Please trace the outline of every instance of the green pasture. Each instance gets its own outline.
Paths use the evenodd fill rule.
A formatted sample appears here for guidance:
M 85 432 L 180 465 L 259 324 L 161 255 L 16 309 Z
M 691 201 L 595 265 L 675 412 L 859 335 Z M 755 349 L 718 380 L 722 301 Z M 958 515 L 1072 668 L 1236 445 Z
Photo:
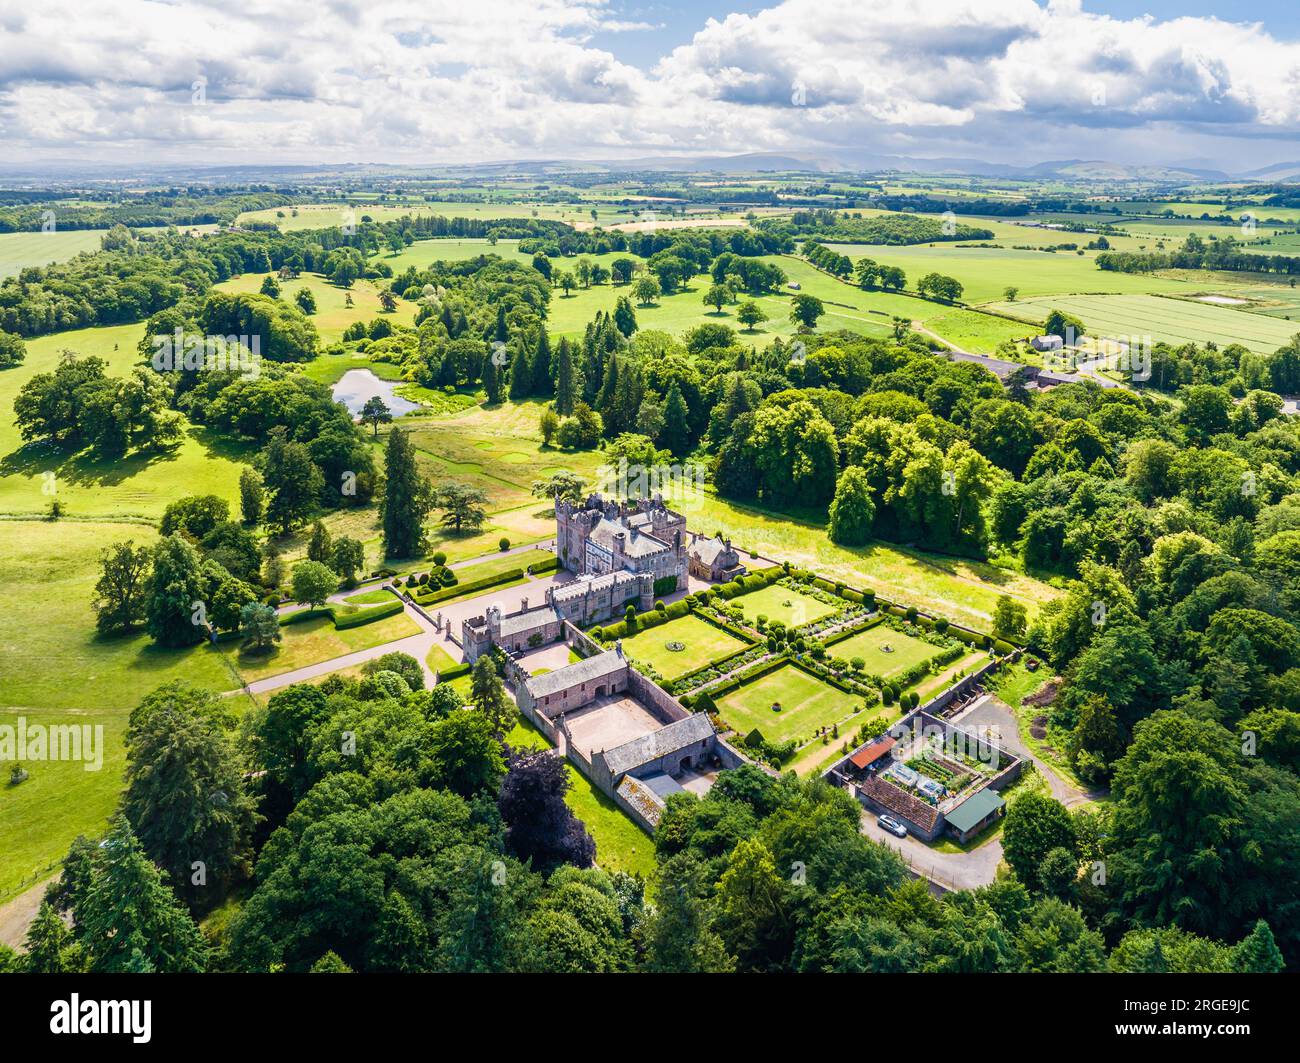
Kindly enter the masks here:
M 792 738 L 801 743 L 812 739 L 818 728 L 842 722 L 861 709 L 861 701 L 790 664 L 786 664 L 715 700 L 722 720 L 742 737 L 757 727 L 769 742 L 780 743 Z M 773 704 L 781 705 L 780 711 L 774 711 Z

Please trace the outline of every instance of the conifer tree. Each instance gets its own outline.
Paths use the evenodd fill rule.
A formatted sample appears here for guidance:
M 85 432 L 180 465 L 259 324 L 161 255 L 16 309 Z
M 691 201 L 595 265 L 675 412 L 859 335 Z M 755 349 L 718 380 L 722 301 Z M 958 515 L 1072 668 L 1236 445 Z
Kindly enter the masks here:
M 386 447 L 385 493 L 382 506 L 383 537 L 385 557 L 414 557 L 422 553 L 425 541 L 425 520 L 433 505 L 433 494 L 429 481 L 418 472 L 413 448 L 405 431 L 395 429 L 389 435 Z

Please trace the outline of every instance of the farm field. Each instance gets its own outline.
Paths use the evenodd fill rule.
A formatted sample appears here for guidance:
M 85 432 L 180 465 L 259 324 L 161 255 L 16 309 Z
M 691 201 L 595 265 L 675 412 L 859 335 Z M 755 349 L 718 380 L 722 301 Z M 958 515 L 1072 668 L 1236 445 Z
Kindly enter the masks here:
M 836 607 L 805 594 L 774 584 L 738 597 L 726 604 L 741 606 L 747 619 L 752 623 L 760 616 L 766 616 L 769 623 L 779 622 L 789 627 L 796 627 L 814 622 L 837 611 Z
M 963 300 L 972 304 L 1003 300 L 1006 287 L 1018 287 L 1018 298 L 1071 293 L 1179 293 L 1196 291 L 1192 284 L 1148 274 L 1128 274 L 1097 269 L 1095 262 L 1097 252 L 1089 251 L 1081 255 L 1065 251 L 1047 253 L 1009 248 L 965 247 L 953 244 L 916 245 L 901 247 L 885 247 L 861 244 L 827 244 L 831 248 L 856 260 L 865 256 L 883 264 L 905 269 L 910 287 L 925 273 L 936 272 L 953 277 L 963 285 Z
M 666 679 L 670 680 L 702 667 L 711 661 L 743 649 L 746 643 L 701 618 L 689 614 L 664 624 L 640 631 L 622 640 L 624 653 L 627 657 L 650 664 Z M 681 642 L 685 648 L 679 652 L 667 649 L 668 642 Z
M 779 743 L 792 739 L 802 742 L 812 739 L 818 728 L 841 722 L 861 707 L 854 697 L 787 663 L 716 700 L 721 718 L 742 737 L 757 727 L 769 742 Z M 781 711 L 774 711 L 773 704 L 781 704 Z
M 69 260 L 83 251 L 100 251 L 101 238 L 107 230 L 56 230 L 52 232 L 22 232 L 0 233 L 0 279 L 15 275 L 28 266 L 44 266 Z
M 1151 295 L 1098 295 L 1042 298 L 1014 303 L 995 303 L 990 305 L 1000 311 L 1032 318 L 1035 323 L 1041 322 L 1051 310 L 1057 309 L 1076 315 L 1095 336 L 1151 335 L 1154 340 L 1174 344 L 1215 341 L 1220 347 L 1238 343 L 1260 353 L 1271 353 L 1284 344 L 1300 329 L 1290 322 L 1260 314 L 1204 303 L 1163 298 Z
M 365 215 L 378 222 L 393 221 L 405 216 L 435 216 L 483 219 L 535 218 L 570 222 L 591 221 L 590 211 L 595 208 L 602 224 L 633 219 L 631 209 L 604 203 L 551 203 L 529 202 L 525 196 L 522 201 L 492 202 L 428 201 L 398 204 L 376 203 L 363 201 L 303 204 L 242 213 L 237 220 L 237 224 L 274 223 L 285 232 L 327 228 L 348 222 L 359 223 Z
M 864 672 L 887 679 L 937 655 L 940 649 L 923 641 L 893 630 L 886 625 L 878 624 L 841 641 L 830 644 L 827 648 L 828 654 L 851 661 L 859 657 L 865 661 Z

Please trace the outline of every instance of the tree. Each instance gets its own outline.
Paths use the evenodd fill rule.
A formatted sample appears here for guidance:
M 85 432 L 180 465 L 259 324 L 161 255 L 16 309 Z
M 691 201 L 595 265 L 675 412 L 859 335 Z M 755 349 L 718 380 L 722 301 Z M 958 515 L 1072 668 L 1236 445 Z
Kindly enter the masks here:
M 1285 966 L 1284 959 L 1267 922 L 1261 919 L 1256 922 L 1250 934 L 1239 943 L 1233 951 L 1233 970 L 1244 973 L 1281 973 Z
M 362 667 L 362 673 L 369 676 L 381 671 L 388 671 L 398 674 L 404 679 L 411 690 L 423 690 L 425 682 L 424 673 L 419 661 L 409 654 L 393 651 L 367 661 Z
M 0 369 L 10 368 L 19 365 L 24 361 L 26 354 L 25 344 L 20 336 L 0 329 Z
M 828 535 L 831 541 L 841 545 L 856 546 L 862 545 L 869 540 L 875 516 L 875 506 L 872 487 L 864 470 L 857 466 L 849 466 L 839 477 L 829 514 Z
M 1041 890 L 1040 870 L 1044 860 L 1052 850 L 1062 848 L 1077 858 L 1077 837 L 1073 822 L 1067 809 L 1053 798 L 1034 794 L 1025 794 L 1011 804 L 1006 814 L 1003 832 L 1003 851 L 1005 859 L 1020 881 L 1031 891 Z
M 240 472 L 240 491 L 241 515 L 244 523 L 251 526 L 257 525 L 262 520 L 265 504 L 265 494 L 261 475 L 253 467 L 247 466 Z
M 713 284 L 705 292 L 703 298 L 703 304 L 714 306 L 717 313 L 721 313 L 722 308 L 728 301 L 731 293 L 724 284 Z
M 644 277 L 634 285 L 634 293 L 639 305 L 644 306 L 653 305 L 658 299 L 661 293 L 660 283 L 653 277 Z
M 305 444 L 288 441 L 283 426 L 272 429 L 270 441 L 263 453 L 263 479 L 271 496 L 267 507 L 266 520 L 280 535 L 286 535 L 299 525 L 318 504 L 324 485 L 323 474 L 312 458 L 310 450 Z
M 663 409 L 663 426 L 658 439 L 674 456 L 681 456 L 691 448 L 691 438 L 689 422 L 689 411 L 678 383 L 674 380 L 666 396 Z
M 147 604 L 145 610 L 145 627 L 153 640 L 163 646 L 174 647 L 192 645 L 206 638 L 203 611 L 204 587 L 200 572 L 201 562 L 196 549 L 180 535 L 171 535 L 160 540 L 151 551 L 152 568 L 147 587 Z
M 316 313 L 317 309 L 317 303 L 313 292 L 308 288 L 303 287 L 297 290 L 294 297 L 296 304 L 303 313 L 310 316 Z
M 159 527 L 160 534 L 165 536 L 180 533 L 195 541 L 202 539 L 216 527 L 229 520 L 229 505 L 225 500 L 213 495 L 183 497 L 171 503 L 165 508 Z
M 501 375 L 494 356 L 490 356 L 483 364 L 481 379 L 484 387 L 486 404 L 491 405 L 500 404 L 502 397 L 502 386 Z
M 108 634 L 131 631 L 145 621 L 148 599 L 150 552 L 147 547 L 135 547 L 133 541 L 128 540 L 110 546 L 101 552 L 101 575 L 95 586 L 95 597 L 92 603 L 97 615 L 96 626 L 99 633 Z
M 556 435 L 560 422 L 559 418 L 554 409 L 548 406 L 543 412 L 539 421 L 539 429 L 545 446 L 550 446 Z
M 313 523 L 307 551 L 308 560 L 324 563 L 328 563 L 332 550 L 331 536 L 322 521 L 318 520 Z
M 165 883 L 161 871 L 149 861 L 124 815 L 116 815 L 96 860 L 93 879 L 83 899 L 74 912 L 79 929 L 79 941 L 86 953 L 89 971 L 96 973 L 199 973 L 206 967 L 208 949 L 192 918 Z
M 242 639 L 242 647 L 246 652 L 257 654 L 269 652 L 283 637 L 276 609 L 263 603 L 252 602 L 243 606 L 240 615 L 240 631 Z
M 550 500 L 558 498 L 576 503 L 582 501 L 587 482 L 573 471 L 565 469 L 557 472 L 547 479 L 534 481 L 531 488 L 532 495 L 539 498 Z
M 1015 302 L 1019 293 L 1019 288 L 1014 286 L 1009 286 L 1004 289 L 1004 299 L 1008 302 Z
M 995 635 L 1005 638 L 1017 638 L 1023 635 L 1026 629 L 1027 611 L 1025 605 L 1006 595 L 1001 595 L 997 600 L 993 617 L 993 631 Z
M 486 495 L 482 490 L 459 483 L 449 483 L 436 490 L 435 497 L 435 504 L 442 512 L 441 523 L 446 527 L 450 527 L 457 535 L 467 531 L 477 531 L 486 519 Z
M 1043 326 L 1044 334 L 1058 336 L 1067 344 L 1076 344 L 1086 333 L 1086 328 L 1079 318 L 1056 309 L 1050 311 Z
M 620 296 L 617 301 L 613 316 L 614 324 L 625 338 L 631 338 L 638 328 L 636 316 L 631 300 L 626 296 Z
M 413 448 L 406 432 L 394 429 L 389 435 L 385 455 L 385 491 L 381 512 L 385 557 L 416 557 L 423 552 L 425 541 L 425 520 L 434 504 L 435 496 L 429 481 L 419 473 Z
M 735 959 L 729 955 L 720 937 L 711 927 L 710 882 L 705 870 L 693 856 L 682 852 L 659 864 L 655 910 L 646 927 L 646 970 L 653 973 L 728 973 L 735 970 Z
M 581 821 L 577 819 L 565 801 L 565 795 L 571 786 L 566 762 L 551 750 L 514 754 L 508 762 L 508 771 L 498 795 L 498 808 L 507 828 L 507 845 L 521 861 L 531 861 L 534 868 L 546 874 L 561 864 L 570 864 L 576 867 L 591 867 L 597 847 Z
M 557 348 L 557 371 L 554 407 L 556 413 L 561 416 L 572 416 L 579 395 L 580 389 L 574 358 L 573 349 L 567 338 L 562 338 Z
M 745 326 L 745 330 L 753 332 L 758 324 L 768 320 L 768 315 L 754 300 L 747 300 L 740 305 L 737 311 L 737 319 Z
M 340 575 L 345 586 L 355 586 L 357 581 L 357 573 L 365 567 L 365 555 L 363 543 L 354 538 L 342 536 L 335 540 L 327 563 Z
M 281 295 L 281 290 L 280 286 L 273 275 L 267 275 L 262 281 L 259 290 L 260 294 L 273 298 L 277 298 Z
M 372 438 L 377 438 L 378 427 L 382 424 L 389 424 L 394 420 L 390 409 L 381 397 L 376 395 L 368 398 L 362 408 L 360 415 L 361 423 L 372 427 Z
M 505 735 L 513 728 L 517 712 L 498 673 L 491 655 L 485 654 L 475 661 L 471 675 L 471 689 L 470 700 L 489 722 L 497 736 Z
M 220 887 L 251 867 L 251 835 L 256 818 L 254 800 L 247 791 L 244 766 L 239 760 L 228 728 L 234 726 L 216 694 L 176 680 L 151 692 L 131 714 L 125 738 L 127 762 L 121 808 L 147 855 L 168 875 L 171 887 L 195 909 L 211 907 L 217 900 Z
M 797 324 L 810 329 L 815 328 L 817 321 L 824 313 L 824 307 L 821 300 L 806 293 L 800 293 L 793 298 L 790 314 L 790 319 Z
M 24 942 L 25 954 L 21 962 L 21 970 L 27 973 L 42 974 L 75 974 L 84 971 L 85 957 L 72 932 L 61 917 L 47 901 L 43 901 L 34 920 L 29 927 Z
M 337 573 L 326 565 L 317 561 L 307 560 L 294 565 L 291 573 L 292 591 L 294 599 L 313 608 L 322 607 L 328 597 L 337 589 L 339 581 Z

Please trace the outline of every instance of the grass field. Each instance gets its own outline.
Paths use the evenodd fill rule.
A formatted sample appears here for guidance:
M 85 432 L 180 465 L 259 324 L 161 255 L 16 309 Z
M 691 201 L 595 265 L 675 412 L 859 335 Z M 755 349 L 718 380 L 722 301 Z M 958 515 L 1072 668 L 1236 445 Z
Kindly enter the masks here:
M 83 251 L 100 251 L 100 241 L 106 230 L 56 230 L 52 232 L 21 232 L 0 234 L 0 279 L 15 275 L 28 266 L 44 266 L 69 260 Z
M 628 657 L 651 665 L 666 679 L 671 680 L 705 665 L 711 661 L 744 648 L 745 643 L 727 632 L 693 615 L 687 615 L 623 639 L 623 650 Z M 679 642 L 686 646 L 684 650 L 674 652 L 666 648 L 667 642 Z
M 767 740 L 778 743 L 791 739 L 802 742 L 812 739 L 817 728 L 842 722 L 861 708 L 861 701 L 846 693 L 828 685 L 791 664 L 786 664 L 716 700 L 722 719 L 742 737 L 757 727 Z M 772 710 L 775 703 L 782 705 L 781 712 Z
M 935 656 L 940 652 L 938 648 L 923 641 L 895 631 L 885 625 L 877 625 L 827 647 L 829 655 L 852 661 L 859 657 L 864 659 L 866 673 L 888 678 Z M 888 653 L 885 646 L 892 647 Z
M 993 308 L 1041 323 L 1051 310 L 1058 309 L 1077 316 L 1094 336 L 1151 336 L 1154 340 L 1176 344 L 1213 341 L 1222 347 L 1236 342 L 1258 352 L 1271 353 L 1289 341 L 1300 329 L 1295 323 L 1218 305 L 1147 295 L 1075 295 L 991 304 Z
M 211 493 L 230 500 L 238 509 L 239 449 L 195 427 L 188 427 L 184 441 L 175 450 L 159 455 L 132 454 L 126 458 L 95 462 L 84 456 L 69 457 L 41 444 L 24 445 L 12 420 L 12 403 L 20 388 L 37 373 L 53 371 L 64 349 L 105 358 L 113 375 L 126 375 L 138 361 L 136 346 L 145 329 L 142 324 L 64 332 L 27 341 L 27 359 L 19 366 L 0 373 L 0 514 L 43 514 L 56 496 L 71 516 L 118 519 L 124 516 L 157 520 L 168 503 L 183 494 Z M 55 495 L 46 494 L 46 473 L 54 474 Z
M 116 803 L 124 757 L 121 740 L 129 713 L 144 694 L 163 683 L 180 678 L 218 692 L 239 686 L 222 654 L 206 647 L 182 650 L 157 649 L 144 634 L 103 640 L 96 634 L 90 602 L 98 570 L 98 551 L 114 541 L 131 538 L 141 545 L 155 541 L 155 531 L 143 525 L 85 522 L 0 521 L 0 722 L 14 726 L 21 715 L 30 723 L 84 723 L 104 727 L 105 755 L 102 770 L 86 772 L 79 763 L 28 763 L 29 781 L 9 788 L 7 765 L 0 782 L 0 901 L 6 899 L 34 872 L 59 860 L 76 834 L 100 832 Z
M 356 281 L 350 289 L 339 288 L 318 274 L 303 273 L 298 279 L 281 281 L 281 300 L 292 306 L 295 293 L 302 288 L 310 290 L 316 299 L 317 311 L 309 317 L 320 334 L 322 346 L 340 340 L 347 327 L 357 321 L 370 322 L 379 317 L 389 317 L 393 324 L 412 325 L 417 307 L 412 303 L 400 299 L 392 315 L 384 314 L 379 299 L 379 291 L 374 282 L 364 279 Z M 246 273 L 214 286 L 219 290 L 236 293 L 257 293 L 267 273 Z M 350 295 L 354 305 L 349 307 L 346 302 Z
M 352 628 L 336 629 L 331 619 L 323 617 L 282 627 L 283 640 L 271 653 L 263 655 L 244 655 L 234 643 L 225 651 L 232 665 L 238 672 L 243 682 L 252 682 L 350 653 L 420 633 L 420 627 L 403 612 L 394 616 Z
M 1097 252 L 1074 253 L 1021 250 L 1008 247 L 964 247 L 950 243 L 893 247 L 853 244 L 829 244 L 833 249 L 856 260 L 867 256 L 885 265 L 901 267 L 907 274 L 910 287 L 926 273 L 936 272 L 953 277 L 963 285 L 963 300 L 971 304 L 1002 300 L 1007 286 L 1018 287 L 1020 299 L 1055 294 L 1192 292 L 1197 290 L 1193 284 L 1149 274 L 1129 274 L 1097 269 L 1095 262 Z
M 747 619 L 752 623 L 760 616 L 766 616 L 770 624 L 779 622 L 789 627 L 797 627 L 814 622 L 837 611 L 836 607 L 810 596 L 774 584 L 757 591 L 737 597 L 727 604 L 741 606 Z

